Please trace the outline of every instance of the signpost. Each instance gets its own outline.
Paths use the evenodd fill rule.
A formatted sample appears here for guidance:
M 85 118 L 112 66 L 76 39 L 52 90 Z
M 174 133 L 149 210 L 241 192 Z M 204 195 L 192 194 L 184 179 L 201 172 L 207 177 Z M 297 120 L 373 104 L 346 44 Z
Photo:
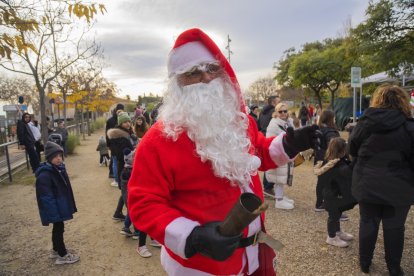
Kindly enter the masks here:
M 357 87 L 361 88 L 362 87 L 361 76 L 361 68 L 359 67 L 351 67 L 351 87 L 353 87 L 353 123 L 357 122 L 356 121 L 357 97 L 356 89 Z M 362 92 L 361 94 L 361 99 L 362 97 Z

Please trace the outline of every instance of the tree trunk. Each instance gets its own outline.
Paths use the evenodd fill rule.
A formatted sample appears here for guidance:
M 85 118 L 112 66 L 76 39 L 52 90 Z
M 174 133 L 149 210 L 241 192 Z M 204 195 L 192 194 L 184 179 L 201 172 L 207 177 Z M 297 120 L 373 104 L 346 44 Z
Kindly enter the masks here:
M 67 96 L 65 91 L 62 92 L 63 96 L 63 111 L 64 123 L 66 126 L 67 116 Z
M 90 121 L 90 112 L 88 108 L 86 109 L 87 117 L 86 115 L 87 119 L 87 128 L 88 136 L 91 136 Z
M 41 127 L 41 131 L 42 141 L 44 145 L 45 145 L 48 139 L 48 127 L 46 117 L 46 112 L 45 95 L 45 91 L 42 86 L 41 87 L 39 83 L 37 86 L 37 87 L 39 94 L 40 106 L 41 124 L 40 122 Z

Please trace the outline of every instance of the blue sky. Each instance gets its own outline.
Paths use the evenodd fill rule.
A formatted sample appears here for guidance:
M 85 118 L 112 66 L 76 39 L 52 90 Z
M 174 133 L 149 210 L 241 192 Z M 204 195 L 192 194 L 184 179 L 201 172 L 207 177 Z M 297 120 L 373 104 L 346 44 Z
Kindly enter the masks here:
M 231 63 L 238 77 L 242 89 L 247 89 L 249 85 L 257 79 L 275 73 L 271 66 L 282 57 L 284 51 L 291 47 L 300 48 L 304 43 L 337 37 L 343 32 L 348 21 L 354 26 L 364 20 L 364 14 L 369 0 L 259 0 L 255 1 L 239 0 L 137 0 L 121 1 L 105 0 L 100 2 L 104 3 L 108 12 L 103 16 L 98 16 L 96 27 L 97 40 L 103 45 L 105 58 L 110 66 L 104 70 L 104 75 L 121 89 L 120 95 L 130 95 L 132 99 L 149 92 L 161 95 L 166 87 L 167 77 L 166 62 L 168 54 L 174 43 L 175 38 L 183 31 L 189 28 L 198 27 L 210 35 L 224 53 L 227 42 L 227 34 L 231 39 L 231 49 L 234 53 L 231 57 Z

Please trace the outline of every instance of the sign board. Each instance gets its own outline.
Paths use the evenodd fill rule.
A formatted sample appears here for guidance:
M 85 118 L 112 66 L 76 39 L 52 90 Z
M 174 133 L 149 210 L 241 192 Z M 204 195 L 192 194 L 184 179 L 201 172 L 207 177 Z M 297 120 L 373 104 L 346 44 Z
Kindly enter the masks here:
M 351 87 L 361 87 L 362 83 L 361 82 L 361 68 L 359 67 L 351 67 Z
M 18 106 L 16 105 L 4 105 L 3 107 L 3 111 L 13 111 L 17 112 L 18 110 Z M 27 111 L 27 105 L 19 105 L 21 110 L 23 111 Z

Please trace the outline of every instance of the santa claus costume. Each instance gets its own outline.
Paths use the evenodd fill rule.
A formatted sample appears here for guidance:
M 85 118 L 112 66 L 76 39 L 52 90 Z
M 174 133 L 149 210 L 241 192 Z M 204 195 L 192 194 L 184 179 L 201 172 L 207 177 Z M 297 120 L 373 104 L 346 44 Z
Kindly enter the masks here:
M 286 163 L 291 160 L 285 152 L 282 144 L 283 136 L 265 138 L 258 130 L 254 119 L 246 115 L 245 106 L 234 71 L 215 43 L 200 29 L 191 29 L 184 32 L 178 37 L 169 57 L 169 77 L 173 78 L 195 66 L 208 63 L 218 63 L 225 72 L 226 78 L 231 87 L 225 90 L 223 94 L 224 102 L 235 101 L 238 105 L 234 114 L 226 114 L 222 107 L 211 106 L 212 114 L 197 114 L 199 110 L 190 106 L 199 104 L 199 108 L 209 110 L 205 105 L 197 102 L 198 93 L 191 93 L 186 100 L 180 99 L 178 94 L 171 95 L 172 91 L 179 90 L 184 95 L 186 90 L 176 83 L 170 86 L 160 111 L 159 120 L 150 129 L 141 141 L 137 149 L 132 175 L 128 184 L 129 195 L 128 206 L 133 223 L 163 245 L 161 255 L 161 263 L 169 275 L 250 275 L 259 268 L 258 251 L 258 244 L 236 249 L 230 257 L 223 261 L 217 261 L 198 253 L 188 258 L 185 254 L 186 240 L 195 227 L 211 222 L 223 220 L 243 192 L 251 192 L 263 199 L 262 188 L 257 170 L 265 171 Z M 212 119 L 222 131 L 212 136 L 208 129 L 210 115 L 215 116 L 214 112 L 222 112 L 232 118 L 230 122 Z M 263 228 L 264 218 L 263 214 L 243 230 L 243 237 L 250 237 Z M 188 118 L 189 114 L 196 114 L 193 116 L 206 121 L 205 125 L 191 122 Z M 181 103 L 189 100 L 195 101 L 185 107 Z M 209 98 L 209 90 L 199 92 Z M 220 84 L 208 84 L 220 86 L 221 80 L 214 80 Z M 181 120 L 188 123 L 181 124 L 176 122 Z M 233 128 L 236 133 L 232 134 Z

